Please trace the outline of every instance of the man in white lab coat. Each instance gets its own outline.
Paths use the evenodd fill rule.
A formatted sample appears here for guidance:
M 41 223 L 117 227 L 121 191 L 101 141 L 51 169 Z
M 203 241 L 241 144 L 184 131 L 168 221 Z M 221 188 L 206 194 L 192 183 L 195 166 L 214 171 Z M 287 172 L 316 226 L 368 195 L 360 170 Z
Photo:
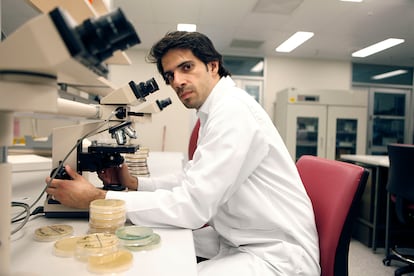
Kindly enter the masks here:
M 209 259 L 198 264 L 199 275 L 261 275 L 320 275 L 318 238 L 311 204 L 295 166 L 278 132 L 264 109 L 246 92 L 236 87 L 222 63 L 222 57 L 215 49 L 209 38 L 201 33 L 179 32 L 169 33 L 152 47 L 149 57 L 150 62 L 155 62 L 159 71 L 187 108 L 195 108 L 201 122 L 197 147 L 192 160 L 186 164 L 181 174 L 156 178 L 132 178 L 125 164 L 118 173 L 119 180 L 132 191 L 127 192 L 105 191 L 96 188 L 68 166 L 65 171 L 75 180 L 54 179 L 47 191 L 63 204 L 74 207 L 87 207 L 92 200 L 99 198 L 113 198 L 126 200 L 128 218 L 133 224 L 161 227 L 169 226 L 198 229 L 208 223 L 210 231 L 214 231 L 214 242 L 210 246 L 201 248 L 202 238 L 196 235 L 197 252 L 204 253 Z M 108 171 L 100 175 L 103 180 L 114 175 Z

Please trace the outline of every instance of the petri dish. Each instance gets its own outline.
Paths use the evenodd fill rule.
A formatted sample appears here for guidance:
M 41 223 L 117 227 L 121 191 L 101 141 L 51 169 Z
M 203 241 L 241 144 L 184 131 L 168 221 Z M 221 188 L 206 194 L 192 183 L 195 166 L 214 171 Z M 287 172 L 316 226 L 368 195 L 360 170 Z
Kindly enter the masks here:
M 96 227 L 99 228 L 106 228 L 119 227 L 124 226 L 124 225 L 126 221 L 126 216 L 123 216 L 123 217 L 101 220 L 103 219 L 98 219 L 90 217 L 89 222 L 90 226 Z
M 53 251 L 54 255 L 58 256 L 59 257 L 73 257 L 76 249 L 76 245 L 78 240 L 82 238 L 82 236 L 73 236 L 71 237 L 61 238 L 54 243 Z
M 123 243 L 126 241 L 121 241 L 121 245 L 125 247 L 127 249 L 132 251 L 136 251 L 151 250 L 157 248 L 161 245 L 161 240 L 160 236 L 156 233 L 153 233 L 149 242 L 144 244 L 127 244 Z
M 118 229 L 115 233 L 119 240 L 121 246 L 123 246 L 128 249 L 136 251 L 141 250 L 147 250 L 155 248 L 159 245 L 161 240 L 159 235 L 153 232 L 152 228 L 141 226 L 126 226 Z
M 129 241 L 144 241 L 150 239 L 152 234 L 154 233 L 152 229 L 148 227 L 140 226 L 136 226 L 132 225 L 134 226 L 125 226 L 120 228 L 116 230 L 115 234 L 119 239 Z
M 89 219 L 89 224 L 90 226 L 89 233 L 100 233 L 98 232 L 106 233 L 110 233 L 114 234 L 117 229 L 125 224 L 126 220 L 125 205 L 125 201 L 116 199 L 99 199 L 91 202 L 90 206 Z
M 133 260 L 133 254 L 126 250 L 118 250 L 118 251 L 107 254 L 100 256 L 89 256 L 87 266 L 88 271 L 93 272 L 91 273 L 108 274 L 119 273 L 128 270 L 132 266 Z
M 75 257 L 79 260 L 83 261 L 87 261 L 90 256 L 101 256 L 118 251 L 119 245 L 118 238 L 114 234 L 106 233 L 93 233 L 95 234 L 90 234 L 83 236 L 78 240 L 76 241 L 75 252 Z
M 90 204 L 90 211 L 96 211 L 96 213 L 110 213 L 110 214 L 124 210 L 125 210 L 125 201 L 117 199 L 99 199 L 92 201 Z
M 55 241 L 63 237 L 68 236 L 73 234 L 73 227 L 69 225 L 63 224 L 56 224 L 52 225 L 49 225 L 41 227 L 36 229 L 34 233 L 34 239 L 38 241 L 46 242 L 51 241 Z
M 108 220 L 121 219 L 125 219 L 126 215 L 125 210 L 118 211 L 114 212 L 104 212 L 106 213 L 101 212 L 97 212 L 92 210 L 89 215 L 90 219 L 100 220 L 104 221 Z
M 105 226 L 107 227 L 96 226 L 90 223 L 88 232 L 89 234 L 98 233 L 104 233 L 115 234 L 116 230 L 123 226 L 124 224 L 109 226 L 111 227 Z

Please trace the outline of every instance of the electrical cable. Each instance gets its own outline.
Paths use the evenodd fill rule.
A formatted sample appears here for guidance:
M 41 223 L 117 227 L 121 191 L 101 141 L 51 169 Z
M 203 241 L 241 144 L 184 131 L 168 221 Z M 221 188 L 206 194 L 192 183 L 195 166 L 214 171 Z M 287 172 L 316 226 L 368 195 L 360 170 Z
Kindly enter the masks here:
M 26 216 L 23 218 L 24 220 L 16 229 L 12 230 L 11 235 L 12 235 L 16 233 L 25 226 L 25 225 L 29 219 L 30 215 L 30 207 L 28 204 L 20 202 L 12 202 L 12 207 L 20 207 L 24 208 L 24 212 L 26 213 Z

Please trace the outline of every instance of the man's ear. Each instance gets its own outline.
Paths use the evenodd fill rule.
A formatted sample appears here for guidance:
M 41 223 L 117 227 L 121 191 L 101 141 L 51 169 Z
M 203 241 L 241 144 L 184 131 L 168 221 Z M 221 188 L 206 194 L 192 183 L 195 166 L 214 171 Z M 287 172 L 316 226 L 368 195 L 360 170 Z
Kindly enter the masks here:
M 208 64 L 210 64 L 211 71 L 215 73 L 217 73 L 219 69 L 219 61 L 212 61 Z

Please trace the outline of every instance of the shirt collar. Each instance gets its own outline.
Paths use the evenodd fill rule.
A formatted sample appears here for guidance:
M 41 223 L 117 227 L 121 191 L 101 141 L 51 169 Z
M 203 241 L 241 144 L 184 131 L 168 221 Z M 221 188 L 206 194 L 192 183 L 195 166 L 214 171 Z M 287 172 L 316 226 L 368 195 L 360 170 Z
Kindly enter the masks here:
M 197 112 L 197 115 L 200 119 L 201 124 L 202 124 L 206 121 L 211 108 L 212 104 L 214 98 L 221 93 L 220 90 L 223 90 L 223 88 L 228 87 L 235 86 L 235 84 L 233 80 L 232 80 L 230 76 L 225 76 L 227 77 L 221 77 L 218 83 L 216 84 L 204 103 L 203 104 L 199 109 Z

